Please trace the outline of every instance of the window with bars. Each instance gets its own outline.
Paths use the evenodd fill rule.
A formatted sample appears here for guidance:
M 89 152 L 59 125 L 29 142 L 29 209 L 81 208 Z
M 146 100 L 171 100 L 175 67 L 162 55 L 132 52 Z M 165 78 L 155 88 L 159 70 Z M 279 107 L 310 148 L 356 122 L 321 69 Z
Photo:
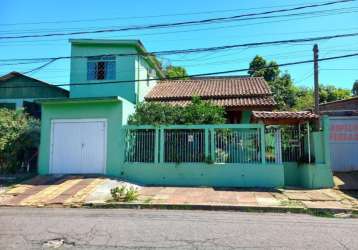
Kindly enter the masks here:
M 92 57 L 88 57 L 87 62 L 87 80 L 115 80 L 116 76 L 116 65 L 115 56 L 96 56 Z

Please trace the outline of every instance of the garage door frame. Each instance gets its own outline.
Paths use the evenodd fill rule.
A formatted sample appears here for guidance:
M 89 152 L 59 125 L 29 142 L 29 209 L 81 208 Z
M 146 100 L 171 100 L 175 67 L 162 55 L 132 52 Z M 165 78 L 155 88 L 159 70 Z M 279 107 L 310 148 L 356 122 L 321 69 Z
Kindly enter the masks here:
M 54 124 L 57 123 L 76 123 L 97 122 L 104 122 L 104 157 L 103 161 L 102 174 L 106 174 L 107 160 L 107 129 L 108 125 L 107 123 L 107 119 L 103 118 L 88 119 L 84 118 L 85 119 L 52 119 L 51 122 L 51 130 L 50 143 L 49 172 L 51 174 L 53 174 L 53 157 L 54 145 L 53 141 L 54 135 Z
M 333 145 L 332 144 L 331 139 L 329 139 L 331 157 L 332 171 L 337 172 L 344 172 L 357 171 L 356 169 L 352 169 L 340 168 L 339 169 L 334 167 L 333 154 L 332 149 Z M 337 120 L 345 121 L 344 120 L 358 121 L 358 116 L 329 116 L 330 124 L 332 124 L 332 121 Z M 332 132 L 333 131 L 330 131 L 330 137 Z M 339 143 L 334 143 L 337 144 Z

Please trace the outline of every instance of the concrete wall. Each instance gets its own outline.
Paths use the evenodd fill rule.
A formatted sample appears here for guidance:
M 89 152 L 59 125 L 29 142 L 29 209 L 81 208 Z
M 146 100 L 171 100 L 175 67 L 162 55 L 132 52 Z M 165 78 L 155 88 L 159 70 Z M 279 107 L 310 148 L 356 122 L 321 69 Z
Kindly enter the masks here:
M 40 153 L 39 157 L 38 170 L 40 174 L 49 174 L 50 158 L 50 151 L 51 147 L 50 143 L 51 133 L 51 121 L 54 119 L 107 119 L 107 155 L 106 174 L 111 175 L 117 175 L 120 168 L 122 159 L 118 156 L 124 151 L 124 144 L 122 139 L 123 137 L 121 128 L 123 112 L 122 111 L 122 102 L 113 100 L 93 101 L 88 101 L 82 100 L 84 101 L 71 103 L 72 102 L 42 103 L 41 139 L 40 146 Z
M 229 187 L 280 187 L 284 186 L 284 174 L 282 165 L 274 164 L 208 164 L 204 163 L 192 164 L 136 164 L 124 164 L 121 169 L 120 176 L 130 181 L 136 182 L 149 185 L 187 186 L 206 186 Z
M 70 98 L 88 97 L 119 96 L 126 99 L 132 103 L 136 103 L 135 78 L 136 80 L 136 60 L 137 56 L 116 56 L 116 75 L 115 80 L 91 80 L 87 80 L 87 58 L 71 58 L 71 67 L 70 82 L 71 84 L 82 83 L 101 83 L 103 84 L 83 85 L 70 85 Z M 125 45 L 101 44 L 72 44 L 71 53 L 71 57 L 82 56 L 84 57 L 107 54 L 125 54 L 138 53 L 134 46 Z M 105 83 L 107 82 L 112 82 L 114 83 Z M 115 82 L 116 81 L 123 81 L 121 82 Z
M 329 141 L 329 120 L 327 116 L 324 116 L 322 120 L 323 130 L 311 133 L 311 152 L 316 162 L 309 164 L 310 163 L 284 162 L 284 170 L 285 186 L 297 186 L 307 188 L 326 188 L 334 186 L 333 180 L 333 176 L 331 168 L 330 154 Z
M 137 80 L 136 84 L 137 102 L 140 102 L 144 101 L 144 98 L 147 94 L 154 86 L 157 82 L 156 80 L 150 80 L 152 79 L 156 79 L 157 77 L 153 71 L 154 70 L 150 70 L 151 66 L 142 58 L 144 57 L 137 57 L 136 62 L 136 80 Z M 151 74 L 152 71 L 154 74 Z M 146 80 L 149 79 L 148 81 Z

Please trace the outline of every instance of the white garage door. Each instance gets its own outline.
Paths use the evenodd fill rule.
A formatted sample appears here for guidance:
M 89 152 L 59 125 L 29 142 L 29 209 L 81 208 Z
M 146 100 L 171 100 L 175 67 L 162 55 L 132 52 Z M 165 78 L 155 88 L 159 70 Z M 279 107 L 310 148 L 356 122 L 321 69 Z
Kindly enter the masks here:
M 50 172 L 54 174 L 81 173 L 104 173 L 106 157 L 106 120 L 53 120 L 52 125 L 52 136 L 51 141 L 52 145 L 51 152 L 51 161 Z
M 331 158 L 332 170 L 337 172 L 342 171 L 358 171 L 358 117 L 330 117 L 330 140 Z

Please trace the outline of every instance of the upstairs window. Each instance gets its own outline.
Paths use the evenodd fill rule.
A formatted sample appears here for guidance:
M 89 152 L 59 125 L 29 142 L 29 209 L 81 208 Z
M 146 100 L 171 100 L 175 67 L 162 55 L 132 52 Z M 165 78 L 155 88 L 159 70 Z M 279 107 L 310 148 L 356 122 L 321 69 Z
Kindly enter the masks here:
M 115 56 L 95 56 L 93 57 L 88 57 L 87 62 L 87 80 L 115 80 L 115 64 L 116 64 L 115 60 Z

